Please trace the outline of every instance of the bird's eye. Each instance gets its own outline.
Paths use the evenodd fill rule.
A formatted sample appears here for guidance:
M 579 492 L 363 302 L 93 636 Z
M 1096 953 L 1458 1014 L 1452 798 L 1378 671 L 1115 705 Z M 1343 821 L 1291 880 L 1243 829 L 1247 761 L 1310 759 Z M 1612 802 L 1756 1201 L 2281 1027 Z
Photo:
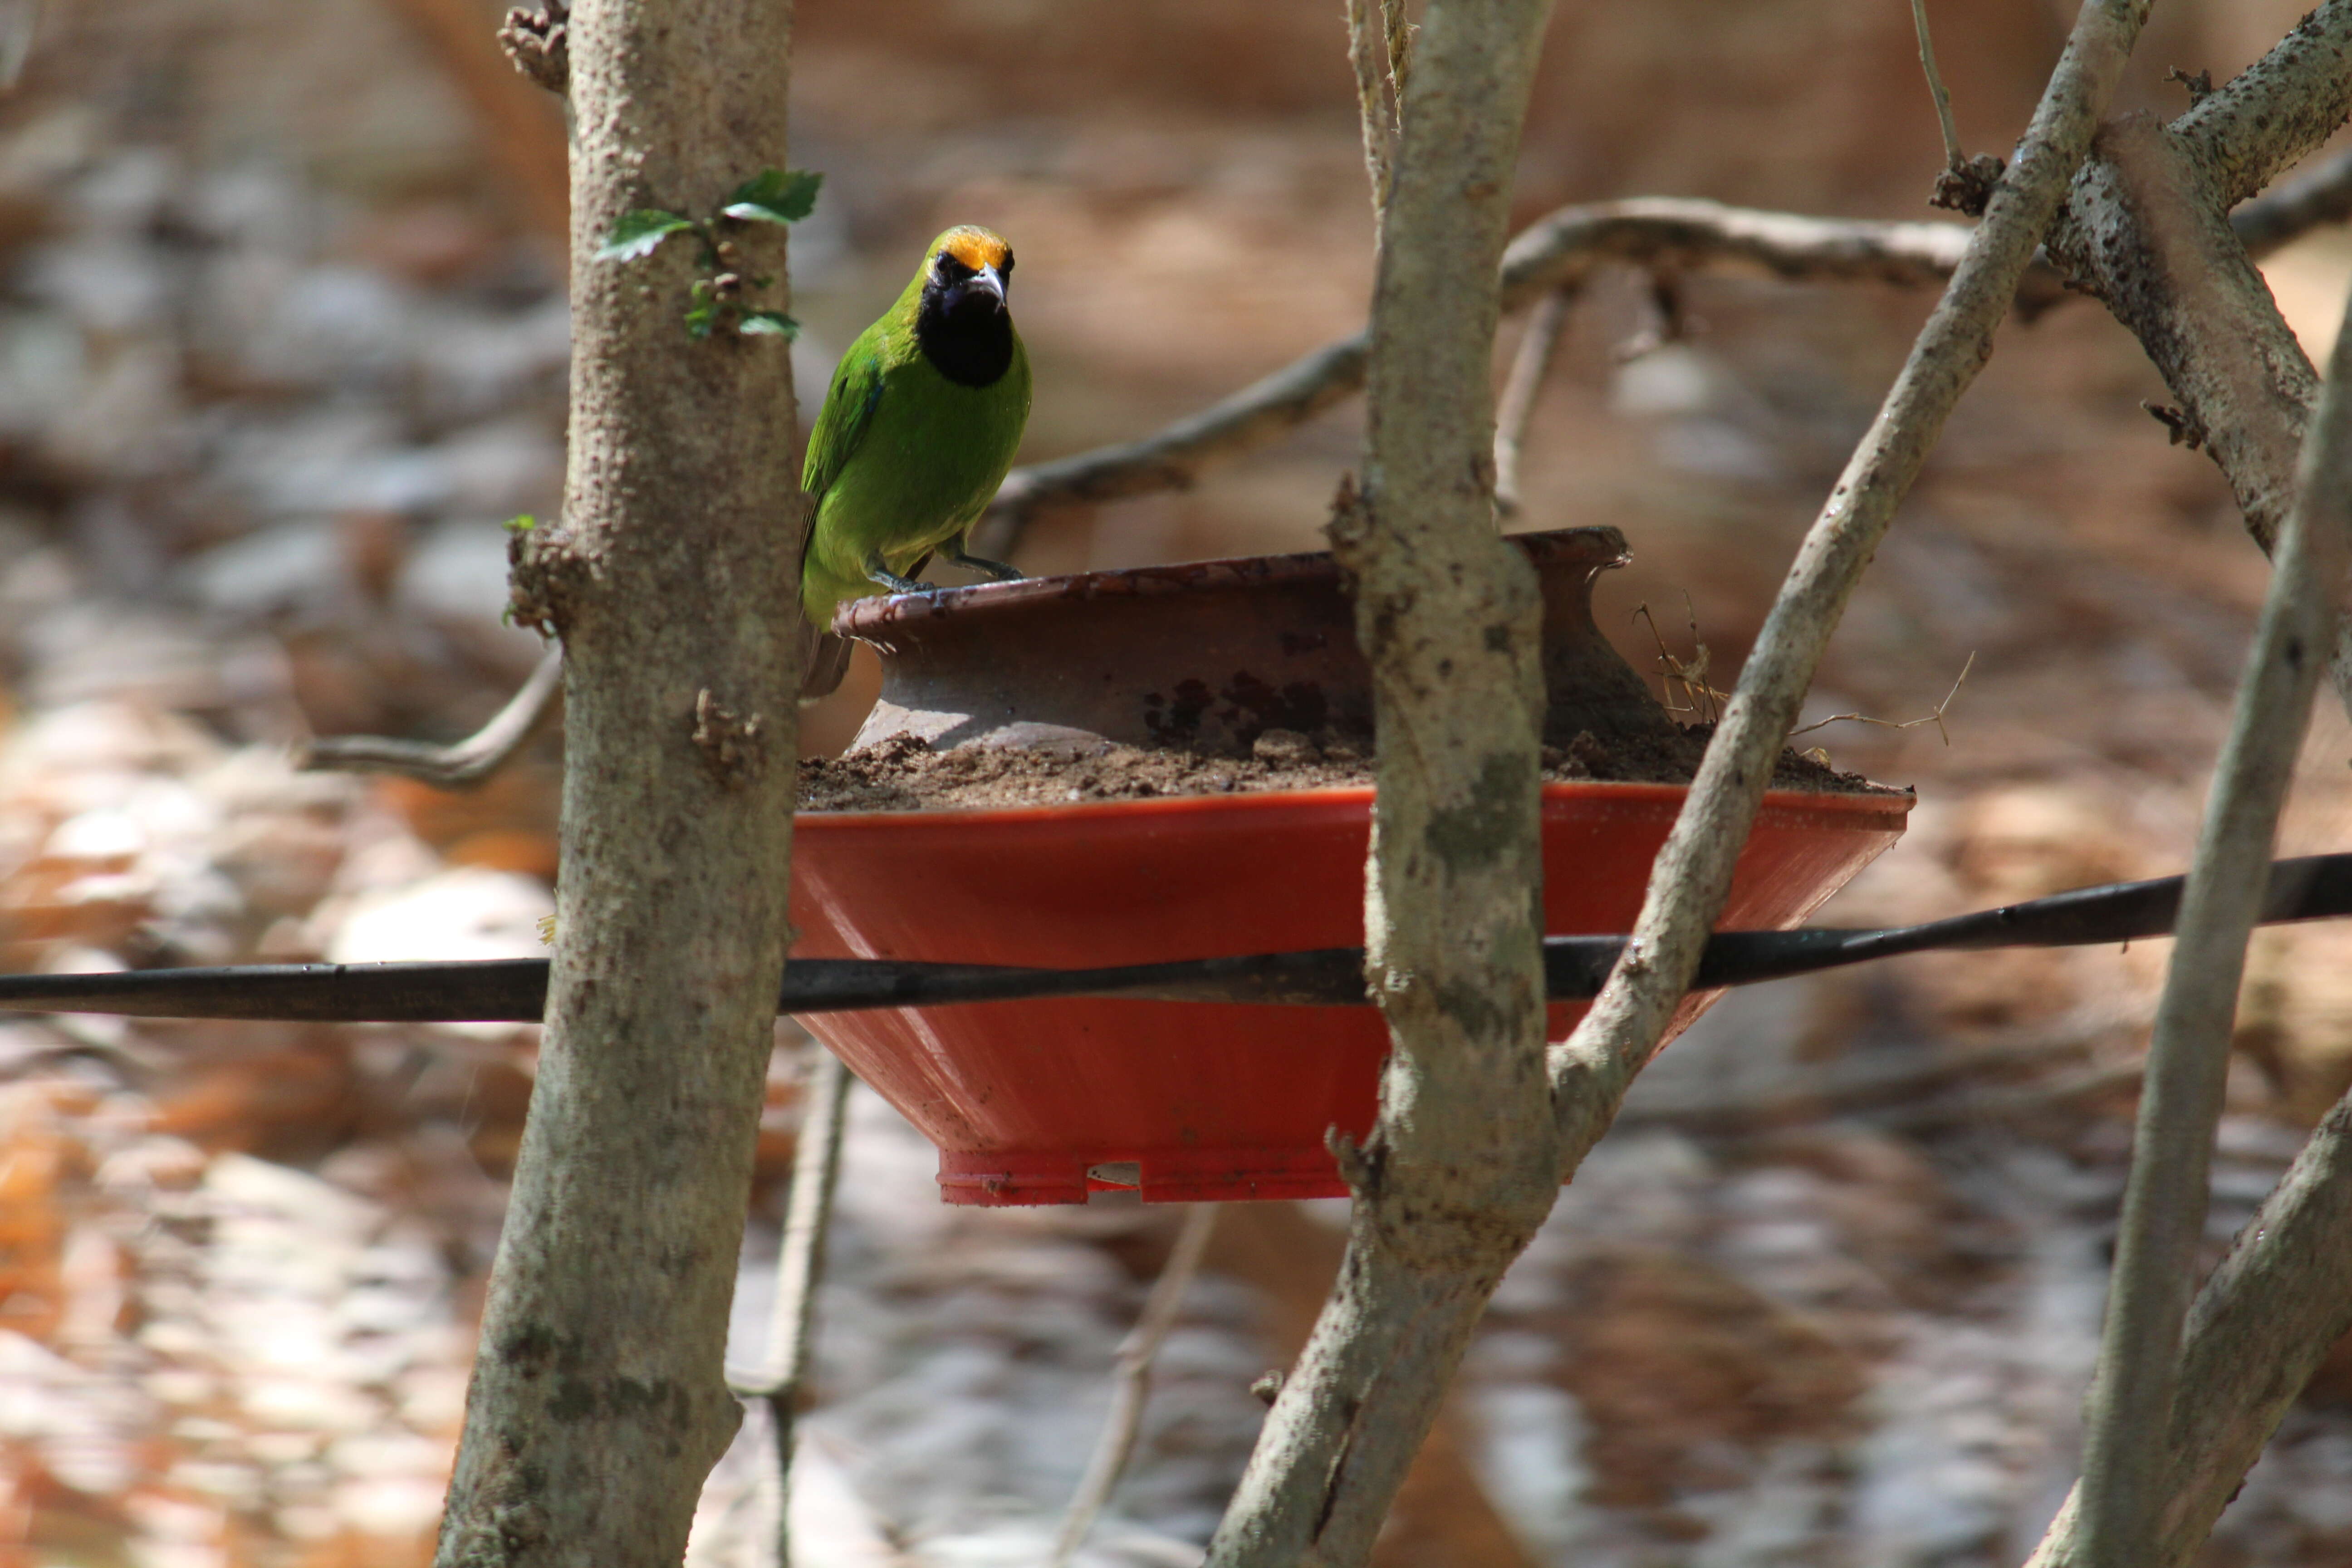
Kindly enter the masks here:
M 1009 249 L 1004 252 L 999 269 L 1001 277 L 1009 280 L 1014 267 L 1014 258 Z
M 936 257 L 935 270 L 942 281 L 950 283 L 959 282 L 974 276 L 974 269 L 966 265 L 950 252 L 942 251 Z

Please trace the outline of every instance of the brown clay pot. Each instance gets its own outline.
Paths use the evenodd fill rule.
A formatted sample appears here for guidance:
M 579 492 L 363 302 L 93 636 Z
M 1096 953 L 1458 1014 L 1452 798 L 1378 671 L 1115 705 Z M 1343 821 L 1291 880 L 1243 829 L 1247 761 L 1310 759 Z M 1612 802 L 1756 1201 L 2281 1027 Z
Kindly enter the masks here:
M 880 651 L 885 677 L 880 699 L 853 746 L 911 732 L 943 749 L 976 742 L 1016 745 L 1089 739 L 1243 754 L 1266 728 L 1332 733 L 1369 743 L 1372 733 L 1371 676 L 1354 637 L 1353 610 L 1333 556 L 1323 552 L 1095 573 L 865 599 L 845 609 L 836 628 Z M 1630 559 L 1621 532 L 1596 526 L 1513 537 L 1536 567 L 1545 600 L 1543 661 L 1549 703 L 1544 739 L 1563 747 L 1581 730 L 1606 736 L 1665 731 L 1669 721 L 1645 687 L 1594 626 L 1590 600 L 1593 577 Z

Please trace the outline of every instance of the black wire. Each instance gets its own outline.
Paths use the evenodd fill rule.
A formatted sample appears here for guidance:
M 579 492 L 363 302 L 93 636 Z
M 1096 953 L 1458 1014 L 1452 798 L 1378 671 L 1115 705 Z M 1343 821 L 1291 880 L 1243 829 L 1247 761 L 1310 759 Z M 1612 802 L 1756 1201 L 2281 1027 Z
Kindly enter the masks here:
M 543 1012 L 550 964 L 546 959 L 343 965 L 258 965 L 75 974 L 0 975 L 0 1011 L 83 1012 L 147 1016 L 337 1022 L 539 1021 Z M 800 959 L 791 962 L 780 989 L 779 1012 L 792 1014 L 1076 996 L 1231 1005 L 1367 1005 L 1357 947 L 1073 970 L 851 959 Z M 1909 952 L 2118 942 L 2168 933 L 2177 917 L 2182 878 L 2091 888 L 1908 927 L 1719 932 L 1709 940 L 1694 989 L 1755 984 Z M 2352 915 L 2352 853 L 2274 861 L 2263 913 L 2263 924 Z M 1621 935 L 1547 938 L 1548 995 L 1556 1002 L 1593 997 L 1626 943 Z

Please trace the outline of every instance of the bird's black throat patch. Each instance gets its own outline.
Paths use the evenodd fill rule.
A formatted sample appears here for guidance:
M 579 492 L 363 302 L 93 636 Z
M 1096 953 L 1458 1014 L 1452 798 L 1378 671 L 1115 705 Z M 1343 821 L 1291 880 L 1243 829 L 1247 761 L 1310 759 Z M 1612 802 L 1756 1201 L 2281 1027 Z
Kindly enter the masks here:
M 974 389 L 992 385 L 1004 375 L 1012 361 L 1013 339 L 1009 312 L 985 292 L 942 286 L 935 279 L 923 292 L 915 324 L 916 342 L 929 363 L 950 380 Z

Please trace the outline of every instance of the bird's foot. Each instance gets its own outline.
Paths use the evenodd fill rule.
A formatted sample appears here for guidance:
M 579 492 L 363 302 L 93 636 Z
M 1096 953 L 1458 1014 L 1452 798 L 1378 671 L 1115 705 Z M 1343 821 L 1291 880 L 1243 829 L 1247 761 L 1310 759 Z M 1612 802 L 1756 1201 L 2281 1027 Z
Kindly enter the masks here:
M 877 552 L 869 555 L 864 564 L 867 578 L 895 593 L 923 593 L 932 591 L 932 585 L 917 580 L 891 573 Z
M 953 563 L 965 568 L 982 573 L 998 581 L 1016 581 L 1024 579 L 1024 574 L 1007 564 L 965 553 L 959 550 L 950 550 L 946 558 Z

